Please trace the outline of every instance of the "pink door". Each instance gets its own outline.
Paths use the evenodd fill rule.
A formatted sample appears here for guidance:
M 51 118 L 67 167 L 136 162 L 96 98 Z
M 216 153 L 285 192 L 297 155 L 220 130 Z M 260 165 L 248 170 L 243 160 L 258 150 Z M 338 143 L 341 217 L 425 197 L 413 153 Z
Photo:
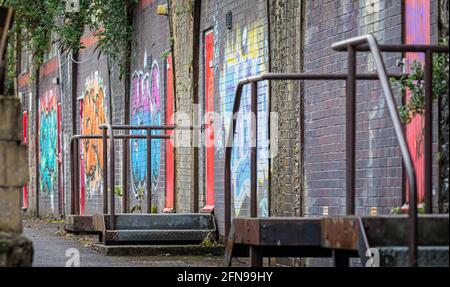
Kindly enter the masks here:
M 426 0 L 405 0 L 405 40 L 406 44 L 430 44 L 430 1 Z M 420 203 L 424 202 L 424 122 L 424 118 L 420 115 L 416 115 L 410 123 L 406 127 L 406 132 L 407 142 L 412 156 L 415 169 L 417 181 L 418 201 Z M 424 62 L 424 54 L 420 53 L 406 53 L 407 65 L 408 72 L 414 61 Z M 408 100 L 410 95 L 408 93 L 405 98 Z M 406 194 L 408 200 L 408 191 Z M 407 185 L 407 192 L 409 188 Z
M 214 133 L 213 124 L 214 102 L 214 67 L 213 63 L 214 57 L 214 35 L 212 30 L 206 33 L 204 42 L 205 44 L 205 57 L 204 61 L 205 79 L 205 84 L 204 88 L 205 94 L 205 143 L 206 155 L 205 164 L 206 186 L 206 196 L 205 200 L 206 204 L 202 211 L 212 212 L 214 208 L 214 149 Z

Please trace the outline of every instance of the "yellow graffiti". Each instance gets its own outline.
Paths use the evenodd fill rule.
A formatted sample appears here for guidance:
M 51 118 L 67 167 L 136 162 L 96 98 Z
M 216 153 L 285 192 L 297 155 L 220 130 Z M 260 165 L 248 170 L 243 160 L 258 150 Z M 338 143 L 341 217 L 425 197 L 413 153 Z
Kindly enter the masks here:
M 98 73 L 95 73 L 95 75 L 90 77 L 86 80 L 85 88 L 83 96 L 82 131 L 83 134 L 101 134 L 100 125 L 107 123 L 106 118 L 106 102 L 103 85 L 103 81 L 98 77 Z M 91 194 L 96 191 L 101 191 L 103 165 L 103 159 L 102 144 L 100 140 L 86 140 L 84 144 L 84 159 L 86 190 Z
M 264 52 L 262 50 L 265 42 L 263 26 L 258 24 L 248 27 L 250 28 L 245 27 L 241 29 L 242 28 L 237 27 L 236 31 L 229 36 L 227 38 L 225 45 L 225 61 L 227 65 L 236 64 L 240 61 L 238 60 L 252 59 L 256 59 L 261 56 Z

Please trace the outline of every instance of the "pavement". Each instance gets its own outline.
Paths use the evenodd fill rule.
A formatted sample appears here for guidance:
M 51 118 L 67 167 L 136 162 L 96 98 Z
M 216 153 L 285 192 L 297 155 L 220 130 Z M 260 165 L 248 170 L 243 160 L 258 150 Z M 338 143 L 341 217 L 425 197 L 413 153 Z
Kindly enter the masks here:
M 169 254 L 162 256 L 106 256 L 96 251 L 93 247 L 97 240 L 97 236 L 89 235 L 74 235 L 64 231 L 64 222 L 56 220 L 30 219 L 24 220 L 24 235 L 32 241 L 34 250 L 33 267 L 64 267 L 68 266 L 91 267 L 205 267 L 223 266 L 223 256 L 203 255 L 205 256 L 172 256 Z M 244 261 L 236 261 L 233 266 L 245 265 Z

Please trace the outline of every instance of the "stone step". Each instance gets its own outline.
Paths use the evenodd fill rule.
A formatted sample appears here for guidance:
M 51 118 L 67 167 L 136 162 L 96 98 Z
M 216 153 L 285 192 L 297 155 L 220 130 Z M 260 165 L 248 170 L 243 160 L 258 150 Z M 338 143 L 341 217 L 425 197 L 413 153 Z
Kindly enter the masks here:
M 193 229 L 179 230 L 169 229 L 147 230 L 129 230 L 107 230 L 105 234 L 104 242 L 107 244 L 113 242 L 131 242 L 143 244 L 155 243 L 184 243 L 191 242 L 200 243 L 210 234 L 214 232 L 214 230 L 201 230 Z
M 116 230 L 156 230 L 160 229 L 169 230 L 178 230 L 207 229 L 205 230 L 215 229 L 215 224 L 213 215 L 209 214 L 204 214 L 191 213 L 187 214 L 118 214 L 115 216 L 116 222 Z M 105 218 L 106 229 L 109 230 L 109 217 L 108 214 Z
M 418 267 L 449 267 L 449 245 L 445 246 L 418 246 Z M 409 267 L 408 254 L 408 246 L 402 246 L 388 247 L 384 246 L 382 247 L 374 247 L 379 250 L 380 256 L 380 267 Z

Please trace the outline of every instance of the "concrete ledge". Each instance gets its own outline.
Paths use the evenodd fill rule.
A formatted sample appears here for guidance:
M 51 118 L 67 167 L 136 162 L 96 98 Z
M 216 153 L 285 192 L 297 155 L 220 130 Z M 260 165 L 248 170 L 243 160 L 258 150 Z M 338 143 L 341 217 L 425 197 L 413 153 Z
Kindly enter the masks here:
M 91 247 L 95 250 L 101 254 L 107 256 L 164 256 L 168 254 L 171 256 L 202 256 L 210 254 L 216 256 L 224 256 L 224 246 L 221 245 L 215 246 L 187 245 L 115 245 L 115 246 L 99 244 L 95 244 Z
M 76 233 L 95 233 L 95 231 L 93 223 L 93 217 L 91 216 L 69 215 L 66 215 L 65 220 L 65 230 L 69 232 Z

